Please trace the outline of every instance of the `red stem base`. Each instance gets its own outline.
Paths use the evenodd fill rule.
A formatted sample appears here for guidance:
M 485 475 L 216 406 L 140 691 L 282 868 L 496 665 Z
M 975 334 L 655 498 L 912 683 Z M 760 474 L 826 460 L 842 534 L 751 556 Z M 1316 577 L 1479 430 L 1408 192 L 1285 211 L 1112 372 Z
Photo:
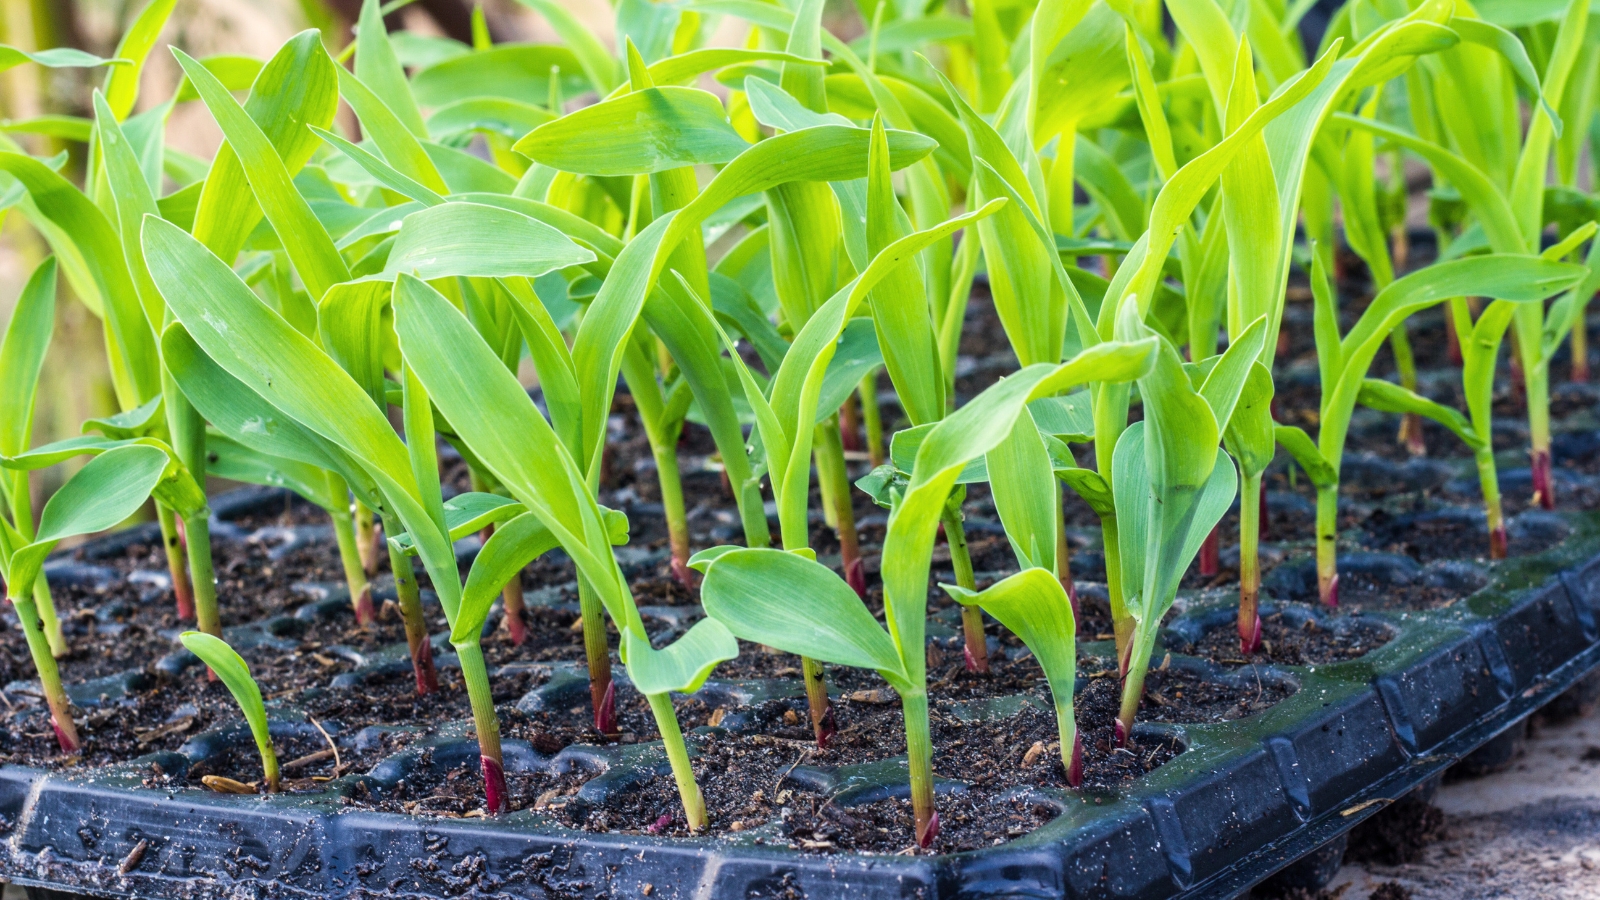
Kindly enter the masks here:
M 480 760 L 484 779 L 485 795 L 485 807 L 488 815 L 499 815 L 508 811 L 508 792 L 502 764 L 498 761 L 487 756 L 480 756 Z
M 1546 449 L 1531 450 L 1531 470 L 1533 494 L 1533 502 L 1542 509 L 1551 510 L 1555 508 L 1551 468 L 1551 458 L 1550 451 Z
M 1199 573 L 1201 577 L 1209 578 L 1217 575 L 1220 567 L 1219 560 L 1220 534 L 1218 528 L 1213 528 L 1202 545 L 1199 556 Z
M 433 659 L 430 641 L 423 639 L 411 650 L 417 692 L 419 696 L 431 694 L 438 691 L 438 679 L 437 672 Z
M 599 701 L 594 704 L 594 724 L 597 731 L 608 736 L 618 733 L 616 709 L 615 682 L 608 679 Z M 591 681 L 591 691 L 592 695 L 597 686 Z
M 1084 773 L 1083 746 L 1082 734 L 1075 735 L 1074 744 L 1071 755 L 1071 761 L 1066 774 L 1069 786 L 1075 788 L 1081 787 Z
M 924 849 L 928 848 L 936 838 L 940 829 L 940 820 L 936 810 L 924 827 L 920 829 L 916 837 L 918 846 Z

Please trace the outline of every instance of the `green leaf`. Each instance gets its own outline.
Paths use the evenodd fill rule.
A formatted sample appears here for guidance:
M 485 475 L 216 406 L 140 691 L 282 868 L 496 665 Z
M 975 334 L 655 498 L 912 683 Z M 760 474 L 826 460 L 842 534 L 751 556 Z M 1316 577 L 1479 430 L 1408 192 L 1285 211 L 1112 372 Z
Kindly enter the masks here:
M 1339 480 L 1339 470 L 1323 456 L 1317 446 L 1301 427 L 1277 425 L 1274 429 L 1275 439 L 1301 466 L 1316 487 L 1325 488 L 1336 486 Z
M 317 468 L 336 471 L 353 483 L 370 485 L 371 481 L 337 446 L 268 402 L 215 362 L 199 346 L 180 323 L 175 323 L 164 332 L 162 346 L 169 370 L 187 399 L 222 436 L 268 458 L 290 460 Z
M 738 656 L 739 646 L 735 637 L 719 620 L 708 618 L 696 623 L 680 638 L 661 650 L 654 649 L 648 638 L 628 629 L 621 634 L 621 653 L 634 686 L 646 696 L 671 692 L 690 693 L 698 690 L 718 664 Z
M 452 275 L 491 277 L 535 277 L 551 271 L 594 261 L 596 256 L 549 225 L 507 208 L 455 201 L 409 214 L 404 220 L 384 268 L 384 275 L 411 274 L 426 280 Z
M 248 114 L 209 71 L 182 51 L 174 48 L 173 52 L 216 120 L 241 163 L 253 193 L 315 302 L 333 285 L 349 279 L 350 275 L 326 230 L 294 185 L 290 171 L 267 137 Z
M 438 193 L 449 193 L 445 181 L 426 149 L 418 140 L 427 134 L 418 134 L 373 90 L 346 69 L 339 68 L 339 86 L 341 95 L 356 113 L 363 128 L 391 166 L 403 175 Z
M 751 146 L 730 125 L 720 99 L 700 89 L 668 86 L 635 91 L 579 110 L 536 128 L 516 143 L 512 149 L 534 160 L 559 170 L 590 175 L 630 175 L 654 173 L 691 165 L 728 163 Z
M 128 445 L 113 448 L 97 455 L 62 486 L 44 507 L 35 541 L 11 553 L 6 575 L 8 597 L 24 596 L 32 587 L 49 552 L 63 539 L 106 530 L 121 523 L 138 510 L 164 476 L 168 465 L 168 455 L 154 446 Z
M 698 564 L 706 576 L 700 590 L 705 613 L 745 640 L 772 646 L 812 659 L 877 671 L 898 688 L 906 683 L 906 675 L 894 644 L 855 593 L 834 571 L 804 556 L 771 548 L 732 550 Z
M 354 75 L 361 83 L 383 99 L 383 103 L 413 135 L 419 138 L 427 137 L 426 128 L 402 68 L 388 37 L 379 0 L 363 0 L 357 30 Z
M 230 54 L 217 54 L 201 58 L 200 62 L 221 80 L 230 91 L 249 90 L 264 68 L 263 62 L 253 57 Z M 199 99 L 199 94 L 185 77 L 176 91 L 172 102 L 176 105 Z M 247 101 L 247 109 L 251 108 Z M 200 174 L 204 177 L 204 169 Z
M 1008 436 L 985 455 L 995 507 L 1020 568 L 1038 567 L 1053 572 L 1057 569 L 1059 487 L 1055 481 L 1054 468 L 1040 432 L 1025 408 L 1017 417 Z
M 84 432 L 97 431 L 106 437 L 116 440 L 121 440 L 158 435 L 166 425 L 161 417 L 163 398 L 157 397 L 136 408 L 105 417 L 96 417 L 85 420 L 80 429 Z
M 560 38 L 563 44 L 572 51 L 594 89 L 602 96 L 608 95 L 621 81 L 623 77 L 618 64 L 595 35 L 588 30 L 570 10 L 554 0 L 518 0 L 523 4 L 543 16 Z
M 587 89 L 587 79 L 577 57 L 567 47 L 503 42 L 488 50 L 459 56 L 435 64 L 416 73 L 410 85 L 417 102 L 435 108 L 469 97 L 499 97 L 529 103 L 545 104 L 550 94 L 552 69 L 555 69 L 560 100 L 575 97 Z
M 433 190 L 391 167 L 387 162 L 336 134 L 321 128 L 312 127 L 313 133 L 338 149 L 347 157 L 358 165 L 382 185 L 408 198 L 430 206 L 444 203 L 445 199 Z
M 1194 453 L 1210 451 L 1214 461 L 1202 483 L 1186 485 L 1173 480 L 1161 470 L 1170 466 L 1169 452 L 1148 439 L 1148 420 L 1131 425 L 1118 441 L 1113 462 L 1113 478 L 1124 590 L 1128 609 L 1144 626 L 1158 623 L 1174 601 L 1180 579 L 1198 552 L 1202 542 L 1229 509 L 1237 490 L 1237 475 L 1231 460 L 1222 449 L 1192 445 L 1185 448 Z M 1140 637 L 1153 641 L 1153 633 Z
M 1029 410 L 1040 432 L 1067 442 L 1082 443 L 1092 440 L 1094 435 L 1093 403 L 1091 392 L 1084 391 L 1062 396 L 1041 398 L 1029 404 Z
M 10 120 L 0 123 L 0 132 L 9 133 L 28 133 L 85 143 L 90 140 L 93 127 L 92 121 L 76 116 L 48 114 L 19 120 Z
M 176 4 L 176 0 L 151 0 L 123 34 L 115 54 L 118 58 L 130 61 L 131 65 L 117 66 L 112 69 L 105 87 L 106 100 L 116 120 L 125 119 L 132 110 L 137 99 L 140 80 L 146 58 L 158 39 Z
M 338 69 L 322 46 L 320 33 L 310 28 L 286 42 L 256 77 L 243 108 L 270 142 L 290 176 L 302 168 L 322 142 L 306 126 L 331 127 L 339 99 Z M 230 265 L 262 216 L 239 158 L 230 143 L 223 144 L 212 163 L 194 218 L 193 235 Z M 235 87 L 218 74 L 217 79 L 227 88 Z M 192 91 L 194 83 L 185 81 Z
M 49 68 L 89 68 L 109 65 L 120 67 L 131 66 L 134 61 L 118 58 L 104 59 L 77 49 L 65 47 L 53 48 L 35 52 L 29 52 L 7 45 L 0 45 L 0 72 L 30 61 Z
M 146 218 L 142 241 L 152 278 L 170 307 L 204 354 L 270 404 L 347 452 L 376 484 L 362 500 L 375 509 L 390 508 L 414 535 L 421 530 L 420 551 L 447 615 L 453 617 L 460 592 L 454 554 L 439 524 L 431 519 L 413 480 L 407 451 L 383 413 L 345 371 L 265 304 L 218 258 L 175 226 L 155 218 Z
M 208 476 L 246 483 L 290 490 L 310 502 L 326 509 L 332 514 L 340 508 L 348 509 L 348 496 L 335 503 L 328 495 L 326 474 L 324 470 L 292 459 L 271 456 L 217 433 L 209 433 L 206 440 L 206 472 Z
M 0 153 L 0 171 L 8 172 L 27 190 L 40 215 L 54 228 L 45 232 L 73 287 L 90 308 L 105 315 L 117 353 L 113 358 L 113 373 L 119 404 L 125 408 L 136 406 L 159 393 L 159 364 L 153 334 L 128 273 L 116 233 L 100 210 L 74 186 L 37 159 L 17 153 Z
M 1231 417 L 1225 426 L 1223 436 L 1225 445 L 1238 463 L 1243 475 L 1249 477 L 1262 473 L 1274 458 L 1276 446 L 1271 408 L 1274 387 L 1270 371 L 1258 361 L 1254 361 Z
M 500 524 L 482 548 L 473 563 L 463 590 L 460 612 L 452 626 L 451 643 L 477 641 L 494 602 L 500 595 L 505 584 L 528 564 L 560 543 L 533 513 L 524 512 Z
M 556 119 L 556 115 L 538 106 L 526 102 L 494 97 L 478 97 L 463 99 L 440 107 L 429 116 L 427 123 L 430 133 L 437 138 L 443 139 L 471 131 L 477 131 L 498 134 L 512 140 L 519 140 L 538 127 Z
M 0 343 L 0 456 L 13 456 L 25 450 L 31 440 L 38 382 L 55 323 L 57 276 L 57 264 L 54 257 L 47 257 L 35 269 L 19 295 Z
M 279 769 L 269 730 L 262 695 L 244 660 L 221 638 L 195 631 L 188 631 L 180 634 L 180 641 L 215 673 L 229 690 L 245 718 L 262 757 L 264 774 L 269 785 L 275 785 Z
M 1077 664 L 1075 618 L 1071 602 L 1052 568 L 1032 567 L 1014 574 L 981 591 L 971 591 L 949 583 L 940 585 L 951 597 L 964 605 L 977 605 L 1022 640 L 1038 661 L 1050 686 L 1059 713 L 1071 714 Z M 1063 754 L 1071 755 L 1071 746 L 1063 746 Z
M 1374 410 L 1399 414 L 1412 413 L 1426 417 L 1446 427 L 1459 437 L 1473 450 L 1481 449 L 1483 442 L 1466 416 L 1454 409 L 1425 398 L 1402 386 L 1381 379 L 1365 378 L 1358 396 L 1358 403 Z

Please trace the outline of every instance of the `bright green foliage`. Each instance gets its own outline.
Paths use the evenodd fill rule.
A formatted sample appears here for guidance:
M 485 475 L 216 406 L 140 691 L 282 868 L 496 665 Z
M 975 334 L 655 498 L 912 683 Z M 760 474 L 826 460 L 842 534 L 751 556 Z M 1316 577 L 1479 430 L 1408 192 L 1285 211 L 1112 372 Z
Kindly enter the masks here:
M 189 631 L 180 635 L 181 642 L 215 673 L 231 693 L 245 718 L 262 760 L 266 792 L 276 792 L 279 787 L 279 765 L 270 734 L 266 712 L 260 689 L 250 674 L 246 663 L 233 648 L 220 638 L 199 632 Z
M 1339 473 L 1356 404 L 1404 418 L 1414 453 L 1426 418 L 1459 436 L 1480 472 L 1494 558 L 1505 550 L 1489 402 L 1509 330 L 1526 380 L 1535 489 L 1549 505 L 1549 363 L 1570 335 L 1582 376 L 1587 303 L 1600 287 L 1600 204 L 1580 183 L 1600 90 L 1600 45 L 1589 0 L 1532 3 L 1371 0 L 1343 5 L 1314 54 L 1296 38 L 1309 0 L 974 0 L 966 4 L 619 0 L 605 40 L 561 0 L 519 0 L 556 41 L 496 44 L 481 9 L 466 40 L 388 32 L 381 0 L 363 0 L 353 43 L 331 56 L 320 30 L 295 34 L 268 59 L 172 52 L 182 76 L 172 97 L 140 96 L 143 72 L 178 4 L 148 0 L 128 17 L 113 57 L 0 47 L 0 66 L 98 67 L 83 114 L 0 123 L 0 213 L 14 209 L 52 251 L 24 286 L 0 345 L 0 552 L 67 753 L 78 744 L 54 659 L 67 651 L 39 565 L 55 540 L 114 526 L 153 495 L 178 596 L 192 582 L 199 630 L 183 638 L 234 691 L 277 782 L 259 689 L 220 635 L 203 487 L 209 475 L 291 489 L 329 512 L 358 619 L 368 621 L 379 547 L 387 550 L 420 692 L 437 688 L 415 563 L 436 592 L 471 704 L 490 814 L 509 809 L 484 631 L 498 598 L 511 640 L 522 640 L 522 581 L 530 563 L 558 550 L 574 563 L 595 728 L 618 731 L 612 653 L 649 704 L 692 831 L 710 825 L 672 696 L 697 691 L 746 639 L 800 655 L 818 743 L 834 729 L 822 662 L 876 671 L 901 697 L 918 841 L 935 839 L 926 602 L 942 529 L 970 667 L 981 678 L 995 621 L 1026 643 L 1052 689 L 1068 782 L 1081 775 L 1073 703 L 1078 625 L 1063 482 L 1095 512 L 1123 684 L 1122 737 L 1132 728 L 1161 623 L 1206 539 L 1233 541 L 1223 514 L 1238 500 L 1240 649 L 1260 642 L 1262 488 L 1280 444 L 1308 475 L 1319 499 L 1316 549 L 1322 598 L 1336 600 Z M 33 445 L 34 405 L 57 310 L 58 280 L 100 321 L 115 407 L 70 438 Z M 612 498 L 617 424 L 641 428 L 651 453 L 629 477 L 654 477 L 680 601 L 699 597 L 708 616 L 667 640 L 650 636 L 623 562 L 655 527 L 628 518 L 643 496 Z M 1321 402 L 1274 422 L 1280 340 L 1298 271 L 1308 275 Z M 1464 411 L 1422 395 L 1407 336 L 1418 313 L 1441 304 L 1460 342 Z M 1016 566 L 982 591 L 965 538 L 980 482 Z M 1340 239 L 1372 275 L 1372 300 L 1346 332 L 1330 274 Z M 183 103 L 215 120 L 224 142 L 210 161 L 168 146 L 169 118 Z M 1437 258 L 1410 253 L 1408 178 L 1425 166 Z M 852 480 L 887 512 L 875 587 L 855 521 Z M 85 456 L 90 461 L 35 517 L 28 473 Z M 982 278 L 1000 333 L 973 335 L 967 306 Z M 86 144 L 85 151 L 35 159 L 10 134 Z M 458 452 L 471 489 L 449 498 L 440 449 Z M 693 551 L 711 516 L 740 543 Z M 721 469 L 729 496 L 697 492 L 694 476 Z M 1384 342 L 1392 345 L 1398 383 L 1372 376 Z M 471 568 L 458 567 L 454 541 L 484 538 Z M 859 13 L 860 34 L 847 43 L 828 29 Z M 957 353 L 974 337 L 989 355 L 974 367 Z

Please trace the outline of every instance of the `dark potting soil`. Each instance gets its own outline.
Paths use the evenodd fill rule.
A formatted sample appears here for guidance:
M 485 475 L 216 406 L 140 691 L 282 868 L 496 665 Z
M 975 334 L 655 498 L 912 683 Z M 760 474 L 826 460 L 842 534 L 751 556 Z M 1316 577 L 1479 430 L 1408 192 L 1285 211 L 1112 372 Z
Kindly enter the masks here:
M 863 803 L 842 801 L 830 790 L 818 790 L 812 772 L 889 758 L 904 752 L 904 735 L 897 709 L 871 711 L 864 720 L 845 725 L 827 750 L 819 750 L 807 739 L 709 732 L 690 739 L 696 753 L 694 767 L 707 804 L 709 832 L 731 839 L 820 851 L 902 852 L 914 847 L 910 800 L 896 796 Z M 965 716 L 958 705 L 939 703 L 930 712 L 941 829 L 931 851 L 948 852 L 973 849 L 1022 835 L 1055 817 L 1061 811 L 1062 795 L 1033 793 L 1033 789 L 1067 790 L 1055 716 L 1048 708 L 1026 703 L 1008 717 L 974 720 Z M 666 774 L 656 776 L 637 789 L 618 792 L 602 803 L 589 803 L 575 796 L 586 776 L 537 774 L 523 786 L 537 793 L 532 804 L 568 826 L 595 831 L 688 834 L 674 780 Z M 1090 727 L 1094 711 L 1085 708 L 1085 786 L 1109 789 L 1138 777 L 1173 758 L 1181 749 L 1172 739 L 1137 736 L 1127 748 L 1110 747 L 1110 726 Z M 904 794 L 904 778 L 892 769 L 884 786 Z
M 1227 721 L 1245 717 L 1264 710 L 1294 693 L 1291 686 L 1261 673 L 1259 669 L 1252 667 L 1235 674 L 1236 683 L 1230 684 L 1208 679 L 1189 669 L 1156 665 L 1148 674 L 1139 718 L 1161 722 L 1198 724 Z M 1253 680 L 1243 678 L 1247 672 L 1253 676 Z
M 1225 666 L 1264 664 L 1309 666 L 1339 662 L 1360 657 L 1386 644 L 1391 639 L 1391 631 L 1387 626 L 1374 622 L 1362 622 L 1359 616 L 1347 617 L 1336 626 L 1321 623 L 1315 618 L 1306 618 L 1297 624 L 1279 613 L 1262 616 L 1262 643 L 1259 651 L 1246 657 L 1241 651 L 1236 623 L 1231 622 L 1209 630 L 1189 653 Z

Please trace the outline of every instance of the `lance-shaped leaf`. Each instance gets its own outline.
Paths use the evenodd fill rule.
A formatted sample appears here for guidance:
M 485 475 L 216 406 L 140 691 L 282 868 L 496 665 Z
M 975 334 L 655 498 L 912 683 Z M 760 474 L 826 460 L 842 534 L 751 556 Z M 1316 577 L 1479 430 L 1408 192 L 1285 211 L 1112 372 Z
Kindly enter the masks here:
M 1471 449 L 1478 450 L 1484 442 L 1476 433 L 1470 421 L 1459 411 L 1428 399 L 1402 386 L 1381 379 L 1365 378 L 1358 396 L 1358 404 L 1380 411 L 1400 414 L 1411 413 L 1424 416 L 1444 426 L 1461 438 Z
M 1051 460 L 1042 436 L 1032 417 L 1025 408 L 1017 417 L 1008 436 L 985 456 L 995 508 L 1019 564 L 1022 568 L 1036 567 L 1053 572 L 1057 569 L 1057 543 L 1059 488 L 1056 484 Z
M 307 127 L 331 128 L 339 99 L 337 67 L 323 48 L 319 31 L 310 28 L 287 41 L 256 76 L 243 108 L 270 142 L 290 175 L 299 172 L 321 143 Z M 219 148 L 205 179 L 193 220 L 193 235 L 226 262 L 232 263 L 262 215 L 238 154 L 228 142 Z M 193 85 L 186 78 L 183 89 L 198 98 Z M 213 67 L 202 59 L 202 63 L 209 71 Z M 237 85 L 224 83 L 230 89 Z
M 404 71 L 388 37 L 379 0 L 363 0 L 359 20 L 356 44 L 355 78 L 382 98 L 384 103 L 410 132 L 420 139 L 427 136 L 426 128 Z
M 1263 472 L 1273 459 L 1275 448 L 1274 425 L 1270 409 L 1275 387 L 1270 372 L 1258 361 L 1254 361 L 1231 417 L 1226 424 L 1223 434 L 1224 444 L 1237 461 L 1243 474 L 1249 477 Z
M 718 664 L 738 656 L 739 646 L 734 634 L 718 620 L 707 618 L 696 623 L 681 637 L 663 649 L 654 649 L 647 637 L 630 630 L 624 631 L 621 636 L 622 654 L 627 661 L 628 675 L 637 689 L 648 696 L 671 692 L 690 693 L 699 689 Z
M 152 0 L 125 31 L 118 45 L 114 56 L 131 64 L 113 67 L 105 87 L 105 98 L 116 119 L 125 119 L 133 109 L 138 93 L 140 79 L 147 56 L 156 43 L 176 4 L 176 0 Z
M 713 212 L 735 198 L 793 181 L 831 181 L 865 177 L 870 131 L 829 124 L 784 134 L 760 142 L 729 163 L 691 204 L 656 220 L 622 249 L 577 333 L 572 354 L 584 401 L 584 471 L 595 470 L 604 432 L 604 424 L 620 369 L 625 336 L 631 332 L 669 257 L 683 238 Z M 919 135 L 889 132 L 890 169 L 900 169 L 931 152 L 935 142 Z
M 1587 267 L 1528 256 L 1497 254 L 1440 262 L 1398 280 L 1379 293 L 1340 343 L 1342 368 L 1331 392 L 1323 397 L 1318 443 L 1324 457 L 1331 461 L 1341 458 L 1350 416 L 1374 356 L 1391 330 L 1411 314 L 1453 297 L 1474 295 L 1520 302 L 1547 298 L 1573 286 L 1587 274 Z
M 262 757 L 264 775 L 268 790 L 275 790 L 279 775 L 279 768 L 270 733 L 262 695 L 245 662 L 233 648 L 220 638 L 197 631 L 189 631 L 180 634 L 180 641 L 215 673 L 228 689 L 240 708 Z
M 1075 618 L 1070 600 L 1052 568 L 1031 567 L 1012 575 L 981 591 L 971 591 L 949 583 L 940 585 L 952 598 L 965 605 L 977 605 L 1022 640 L 1038 661 L 1050 686 L 1058 714 L 1071 721 L 1077 661 Z M 1064 756 L 1073 752 L 1069 740 L 1061 747 Z
M 0 343 L 0 455 L 11 456 L 25 449 L 31 438 L 37 385 L 54 328 L 57 279 L 57 265 L 54 257 L 47 257 L 35 269 L 19 295 Z
M 1325 488 L 1336 486 L 1339 479 L 1339 470 L 1323 456 L 1314 441 L 1300 427 L 1279 425 L 1274 428 L 1275 439 L 1301 466 L 1316 487 Z
M 50 68 L 89 68 L 109 65 L 122 67 L 131 65 L 133 61 L 119 58 L 105 59 L 74 48 L 63 47 L 31 52 L 7 45 L 0 45 L 0 72 L 24 63 L 31 62 Z
M 706 612 L 740 637 L 810 658 L 847 666 L 877 671 L 898 688 L 906 683 L 906 674 L 894 644 L 851 587 L 830 569 L 805 556 L 771 548 L 729 550 L 713 557 L 698 553 L 690 564 L 707 574 L 700 591 Z
M 1149 439 L 1147 421 L 1131 425 L 1119 439 L 1113 461 L 1113 477 L 1123 581 L 1128 607 L 1142 625 L 1151 626 L 1162 618 L 1174 599 L 1180 579 L 1207 536 L 1231 506 L 1237 490 L 1237 476 L 1231 460 L 1223 450 L 1214 446 L 1186 445 L 1179 452 L 1210 456 L 1212 464 L 1206 478 L 1199 484 L 1182 484 L 1163 479 L 1163 469 L 1172 469 L 1169 451 Z
M 153 335 L 127 270 L 116 233 L 101 211 L 73 185 L 41 161 L 19 153 L 0 153 L 0 170 L 9 173 L 26 190 L 43 221 L 36 221 L 53 247 L 75 291 L 93 311 L 106 317 L 117 352 L 112 355 L 114 383 L 121 407 L 134 407 L 159 393 L 159 365 Z
M 610 548 L 609 532 L 599 507 L 570 454 L 522 386 L 457 309 L 429 285 L 403 274 L 397 282 L 395 296 L 395 327 L 404 359 L 456 432 L 502 486 L 549 530 L 598 592 L 619 629 L 634 628 L 643 634 L 643 626 Z
M 535 277 L 551 271 L 595 261 L 595 255 L 549 225 L 507 208 L 469 203 L 448 203 L 415 212 L 406 217 L 391 249 L 383 273 L 389 277 L 403 272 L 427 280 L 448 276 Z
M 126 444 L 99 454 L 75 474 L 52 496 L 43 509 L 35 540 L 11 553 L 6 576 L 9 597 L 24 596 L 34 583 L 49 552 L 63 539 L 103 531 L 121 523 L 136 512 L 166 475 L 169 457 L 157 447 Z
M 269 139 L 214 75 L 196 60 L 174 47 L 173 53 L 211 112 L 240 161 L 253 192 L 315 302 L 333 285 L 350 279 L 349 273 L 325 228 L 295 186 L 289 170 Z
M 348 510 L 349 496 L 334 498 L 329 495 L 326 470 L 287 458 L 270 456 L 216 432 L 207 435 L 206 454 L 206 475 L 244 483 L 291 490 L 308 501 L 333 513 L 337 510 Z
M 413 478 L 407 450 L 382 412 L 342 368 L 265 304 L 220 259 L 175 226 L 152 217 L 145 219 L 142 242 L 153 280 L 170 308 L 207 357 L 271 405 L 339 447 L 365 470 L 373 488 L 363 499 L 370 507 L 391 509 L 414 535 L 420 532 L 419 549 L 448 617 L 454 617 L 460 586 L 454 555 L 442 526 L 427 512 Z
M 655 173 L 685 166 L 728 163 L 751 146 L 730 125 L 720 99 L 700 89 L 667 86 L 634 91 L 582 109 L 538 127 L 517 142 L 512 149 L 540 163 L 562 171 L 588 175 L 630 175 Z

